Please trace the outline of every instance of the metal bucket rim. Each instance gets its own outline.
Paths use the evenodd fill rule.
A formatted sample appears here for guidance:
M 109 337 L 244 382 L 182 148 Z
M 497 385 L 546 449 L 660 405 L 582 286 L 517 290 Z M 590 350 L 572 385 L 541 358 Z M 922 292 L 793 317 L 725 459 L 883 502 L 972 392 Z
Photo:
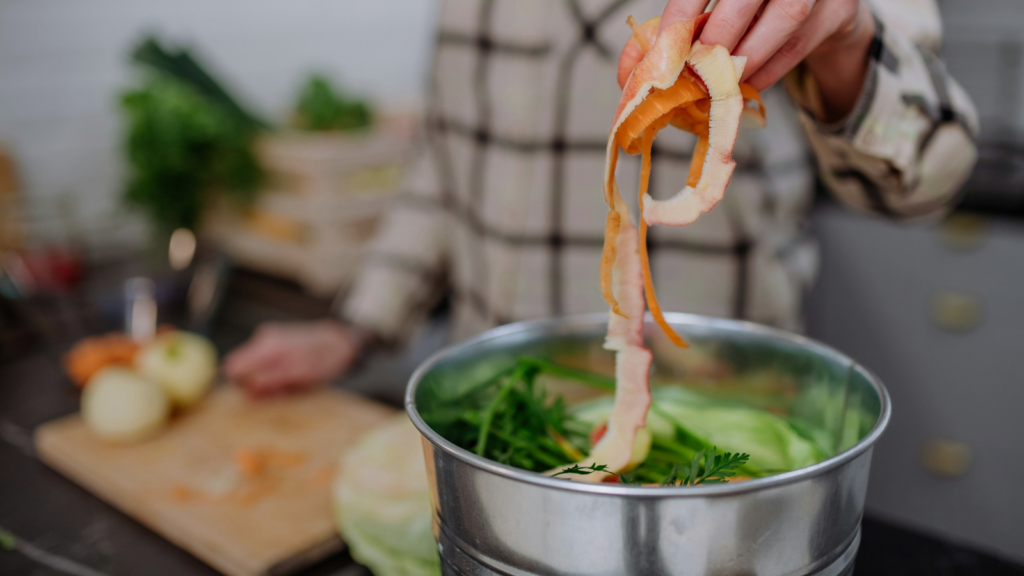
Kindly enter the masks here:
M 455 445 L 430 428 L 418 413 L 415 402 L 415 393 L 424 375 L 440 361 L 460 351 L 489 340 L 498 339 L 518 332 L 542 329 L 549 326 L 569 327 L 607 323 L 608 313 L 595 313 L 522 321 L 496 327 L 436 352 L 421 364 L 412 375 L 405 396 L 406 412 L 420 433 L 434 445 L 466 464 L 511 480 L 559 490 L 592 494 L 637 497 L 693 497 L 726 496 L 767 489 L 816 477 L 852 461 L 873 446 L 888 425 L 891 413 L 890 399 L 886 388 L 872 372 L 838 350 L 808 337 L 752 322 L 685 313 L 670 312 L 663 315 L 670 324 L 688 324 L 756 334 L 780 339 L 809 348 L 823 355 L 840 359 L 862 373 L 879 396 L 880 408 L 878 419 L 870 431 L 852 447 L 826 460 L 810 466 L 779 474 L 740 482 L 686 487 L 645 487 L 584 483 L 555 478 L 492 461 Z M 644 322 L 651 320 L 648 313 Z

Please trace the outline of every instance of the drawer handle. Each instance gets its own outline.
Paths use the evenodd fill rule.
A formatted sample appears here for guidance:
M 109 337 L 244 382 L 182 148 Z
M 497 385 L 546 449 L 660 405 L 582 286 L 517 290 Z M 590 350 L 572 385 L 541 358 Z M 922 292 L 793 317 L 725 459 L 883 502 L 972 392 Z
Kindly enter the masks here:
M 981 323 L 982 315 L 982 305 L 978 297 L 965 293 L 945 290 L 938 293 L 932 298 L 931 307 L 931 319 L 941 328 L 955 332 L 967 332 L 973 330 Z
M 959 251 L 968 251 L 978 249 L 985 241 L 989 235 L 990 227 L 988 219 L 974 214 L 954 213 L 949 215 L 940 226 L 940 237 L 943 243 L 948 249 Z
M 922 465 L 928 472 L 936 476 L 946 478 L 955 478 L 964 475 L 970 468 L 972 461 L 972 451 L 967 444 L 939 437 L 932 437 L 925 440 L 920 451 L 919 458 Z

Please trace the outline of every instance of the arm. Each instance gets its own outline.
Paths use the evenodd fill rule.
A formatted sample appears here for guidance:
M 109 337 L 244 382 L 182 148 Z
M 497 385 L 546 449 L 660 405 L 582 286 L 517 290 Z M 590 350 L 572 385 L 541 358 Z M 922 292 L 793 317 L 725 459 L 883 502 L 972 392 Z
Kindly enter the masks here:
M 441 186 L 432 157 L 425 149 L 414 165 L 404 193 L 393 205 L 380 225 L 380 229 L 371 245 L 355 283 L 340 306 L 339 313 L 345 321 L 369 331 L 377 340 L 390 343 L 402 340 L 423 317 L 443 292 L 445 277 L 443 273 L 448 246 L 447 216 L 441 196 Z
M 870 5 L 866 0 L 719 0 L 699 38 L 703 43 L 723 45 L 747 59 L 743 80 L 762 90 L 786 76 L 789 92 L 802 108 L 800 122 L 812 145 L 824 183 L 840 200 L 859 209 L 900 217 L 925 216 L 948 208 L 973 166 L 977 154 L 973 139 L 977 131 L 977 115 L 966 93 L 948 76 L 933 51 L 938 45 L 940 27 L 937 9 L 932 1 L 910 3 L 905 0 L 880 0 Z M 708 4 L 708 0 L 668 0 L 660 26 L 700 15 Z M 620 62 L 620 79 L 624 79 L 640 58 L 624 50 Z
M 967 94 L 948 74 L 932 50 L 938 46 L 940 28 L 937 13 L 902 15 L 902 2 L 888 0 L 875 4 L 873 34 L 864 83 L 847 114 L 836 114 L 830 107 L 827 71 L 840 64 L 809 60 L 787 78 L 787 89 L 801 107 L 801 124 L 812 145 L 824 184 L 840 200 L 857 209 L 900 218 L 911 218 L 941 213 L 950 207 L 976 161 L 975 136 L 978 130 L 977 114 Z
M 224 367 L 226 374 L 253 395 L 264 396 L 324 383 L 349 369 L 370 341 L 394 342 L 405 336 L 440 294 L 439 285 L 447 239 L 437 180 L 433 175 L 428 156 L 424 153 L 406 183 L 408 192 L 397 201 L 385 216 L 355 283 L 339 312 L 342 321 L 332 319 L 313 322 L 273 323 L 262 325 L 252 338 L 226 357 Z

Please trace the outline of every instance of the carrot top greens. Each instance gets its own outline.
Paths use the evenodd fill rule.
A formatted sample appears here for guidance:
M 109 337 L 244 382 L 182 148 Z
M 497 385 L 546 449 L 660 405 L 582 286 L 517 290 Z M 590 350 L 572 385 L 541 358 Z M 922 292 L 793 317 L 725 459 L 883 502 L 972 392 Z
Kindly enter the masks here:
M 814 463 L 824 457 L 797 429 L 778 416 L 752 407 L 699 401 L 683 388 L 671 385 L 657 393 L 647 421 L 652 440 L 647 458 L 628 474 L 616 474 L 601 462 L 583 464 L 592 448 L 592 432 L 606 421 L 610 397 L 571 406 L 549 389 L 553 380 L 574 382 L 606 392 L 614 391 L 614 380 L 606 376 L 563 366 L 537 357 L 520 357 L 504 369 L 487 377 L 458 382 L 457 386 L 440 386 L 442 376 L 430 375 L 426 384 L 455 391 L 417 406 L 428 424 L 449 441 L 482 457 L 538 473 L 563 467 L 554 477 L 586 476 L 600 472 L 617 477 L 621 484 L 692 486 L 720 483 L 737 476 L 755 478 Z

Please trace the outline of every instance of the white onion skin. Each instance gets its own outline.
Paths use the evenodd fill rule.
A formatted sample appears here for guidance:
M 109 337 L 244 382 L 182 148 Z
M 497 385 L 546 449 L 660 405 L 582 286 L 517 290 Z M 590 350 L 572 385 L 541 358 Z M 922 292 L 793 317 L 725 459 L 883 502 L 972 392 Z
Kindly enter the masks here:
M 167 425 L 171 407 L 168 398 L 158 384 L 142 377 L 132 370 L 121 367 L 106 367 L 89 380 L 83 392 L 81 402 L 81 414 L 86 425 L 99 439 L 113 443 L 134 443 L 150 438 L 160 432 Z
M 204 337 L 189 332 L 177 331 L 159 335 L 142 349 L 137 356 L 135 362 L 137 370 L 145 377 L 158 383 L 175 406 L 185 408 L 193 405 L 200 401 L 213 384 L 216 377 L 218 364 L 216 350 L 212 343 Z

